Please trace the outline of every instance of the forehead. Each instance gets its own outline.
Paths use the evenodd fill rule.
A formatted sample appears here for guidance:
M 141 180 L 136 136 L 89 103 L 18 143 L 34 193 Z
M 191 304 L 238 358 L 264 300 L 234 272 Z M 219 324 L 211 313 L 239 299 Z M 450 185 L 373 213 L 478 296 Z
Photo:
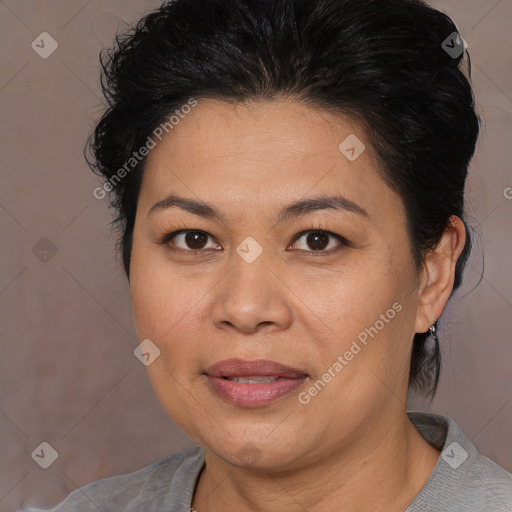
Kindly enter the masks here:
M 270 207 L 276 202 L 284 203 L 310 195 L 339 193 L 360 204 L 369 211 L 377 200 L 384 208 L 387 198 L 396 202 L 396 198 L 377 172 L 379 162 L 360 124 L 351 119 L 289 100 L 249 102 L 234 104 L 212 99 L 198 99 L 198 104 L 179 120 L 148 155 L 140 197 L 141 207 L 146 210 L 166 193 L 176 192 L 188 196 L 195 195 L 205 201 L 219 203 L 224 207 L 243 204 L 247 206 Z
M 150 154 L 149 160 L 172 156 L 176 159 L 187 158 L 195 163 L 210 163 L 215 160 L 238 159 L 256 159 L 256 163 L 264 164 L 271 156 L 279 161 L 288 159 L 321 158 L 334 157 L 337 161 L 341 155 L 338 146 L 348 135 L 356 135 L 362 140 L 366 138 L 362 129 L 354 120 L 305 105 L 291 100 L 269 101 L 251 101 L 234 104 L 212 99 L 200 99 L 196 107 L 180 119 L 175 117 L 175 125 L 163 135 L 163 139 Z M 195 152 L 189 153 L 193 147 Z

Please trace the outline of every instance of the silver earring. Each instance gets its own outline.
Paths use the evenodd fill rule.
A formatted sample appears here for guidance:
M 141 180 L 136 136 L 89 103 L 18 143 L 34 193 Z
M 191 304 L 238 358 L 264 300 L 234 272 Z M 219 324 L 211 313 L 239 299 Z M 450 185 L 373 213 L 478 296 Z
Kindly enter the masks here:
M 437 332 L 437 319 L 435 319 L 433 323 L 429 328 L 429 335 L 431 335 L 437 343 L 438 341 Z

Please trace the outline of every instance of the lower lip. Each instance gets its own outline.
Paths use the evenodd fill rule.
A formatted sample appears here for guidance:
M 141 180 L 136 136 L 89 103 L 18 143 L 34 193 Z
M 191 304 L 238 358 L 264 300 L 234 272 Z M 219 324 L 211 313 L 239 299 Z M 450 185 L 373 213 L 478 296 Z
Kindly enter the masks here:
M 306 376 L 299 378 L 281 378 L 273 382 L 257 383 L 241 383 L 217 377 L 206 375 L 211 388 L 220 396 L 231 403 L 236 405 L 248 407 L 255 407 L 265 405 L 275 400 L 293 392 L 300 388 L 308 377 Z

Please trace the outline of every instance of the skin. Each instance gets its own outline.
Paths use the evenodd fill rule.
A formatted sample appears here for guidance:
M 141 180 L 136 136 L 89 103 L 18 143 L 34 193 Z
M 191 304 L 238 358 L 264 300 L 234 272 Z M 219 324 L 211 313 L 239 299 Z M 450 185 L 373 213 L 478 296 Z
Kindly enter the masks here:
M 462 222 L 455 216 L 436 249 L 427 255 L 420 273 L 415 268 L 406 229 L 406 214 L 400 197 L 386 185 L 378 173 L 379 162 L 361 126 L 351 120 L 288 99 L 232 104 L 212 99 L 200 99 L 198 104 L 149 154 L 139 198 L 133 240 L 130 287 L 138 338 L 152 340 L 162 353 L 147 369 L 156 394 L 167 414 L 206 451 L 206 467 L 199 477 L 192 505 L 198 511 L 325 511 L 340 510 L 386 512 L 405 509 L 426 482 L 438 459 L 440 453 L 423 439 L 406 417 L 409 365 L 413 334 L 425 331 L 441 315 L 453 286 L 455 264 L 464 246 L 465 234 Z M 302 369 L 310 377 L 299 393 L 321 378 L 364 329 L 374 325 L 397 301 L 403 309 L 315 396 L 306 404 L 299 403 L 296 393 L 252 410 L 228 403 L 212 392 L 203 373 L 206 367 L 226 358 L 269 359 Z M 369 217 L 341 209 L 322 209 L 277 223 L 279 210 L 296 200 L 337 193 L 365 209 Z M 201 217 L 176 206 L 148 213 L 153 204 L 172 193 L 211 204 L 225 215 L 223 221 Z M 179 229 L 208 233 L 197 256 L 180 235 L 163 245 L 157 242 L 166 234 Z M 366 144 L 366 150 L 353 162 L 343 156 L 337 146 L 352 133 Z M 338 234 L 350 241 L 346 247 L 331 236 L 320 251 L 300 232 L 321 229 Z M 248 264 L 235 250 L 250 235 L 264 250 L 254 262 Z M 252 459 L 243 459 L 238 452 L 251 450 Z

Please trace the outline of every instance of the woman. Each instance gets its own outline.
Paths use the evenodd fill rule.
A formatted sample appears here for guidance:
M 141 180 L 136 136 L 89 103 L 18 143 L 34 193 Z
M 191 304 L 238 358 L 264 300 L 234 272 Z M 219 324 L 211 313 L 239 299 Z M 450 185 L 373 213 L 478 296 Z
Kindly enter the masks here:
M 322 511 L 512 511 L 511 474 L 480 454 L 451 419 L 439 415 L 406 412 L 407 391 L 414 389 L 433 395 L 439 378 L 440 356 L 436 325 L 451 295 L 460 284 L 471 244 L 464 220 L 464 185 L 480 128 L 471 87 L 461 68 L 466 46 L 450 18 L 417 0 L 174 0 L 142 19 L 132 33 L 118 39 L 118 47 L 104 63 L 104 91 L 110 105 L 91 138 L 92 166 L 105 177 L 105 184 L 94 191 L 98 198 L 110 193 L 117 212 L 123 264 L 129 283 L 141 357 L 162 407 L 198 445 L 133 473 L 100 480 L 71 493 L 54 511 Z

